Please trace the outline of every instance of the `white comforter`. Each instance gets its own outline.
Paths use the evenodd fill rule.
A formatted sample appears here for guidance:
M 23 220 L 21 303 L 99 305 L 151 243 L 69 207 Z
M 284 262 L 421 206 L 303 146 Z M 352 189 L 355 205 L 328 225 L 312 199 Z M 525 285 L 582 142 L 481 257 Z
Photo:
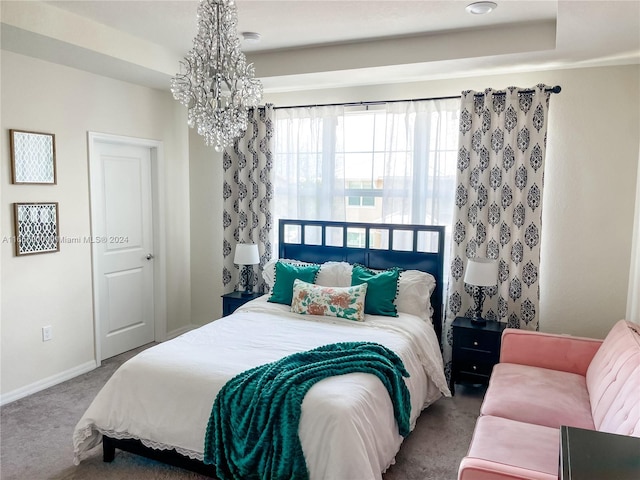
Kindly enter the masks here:
M 444 375 L 441 356 L 436 336 L 431 325 L 412 315 L 402 314 L 396 318 L 367 315 L 363 323 L 333 318 L 291 314 L 288 307 L 265 302 L 266 296 L 248 303 L 232 315 L 213 322 L 174 339 L 145 350 L 121 366 L 96 397 L 76 427 L 73 438 L 76 465 L 83 457 L 83 453 L 100 443 L 103 434 L 116 438 L 137 438 L 147 446 L 159 449 L 174 449 L 191 458 L 202 460 L 206 427 L 217 392 L 230 378 L 247 369 L 276 360 L 291 353 L 308 350 L 324 344 L 346 341 L 373 341 L 389 347 L 401 357 L 411 377 L 406 380 L 411 396 L 411 429 L 422 409 L 449 392 Z M 382 474 L 393 462 L 402 440 L 397 428 L 389 395 L 379 379 L 370 374 L 354 373 L 322 380 L 310 389 L 303 402 L 299 433 L 311 480 L 358 480 L 381 479 Z

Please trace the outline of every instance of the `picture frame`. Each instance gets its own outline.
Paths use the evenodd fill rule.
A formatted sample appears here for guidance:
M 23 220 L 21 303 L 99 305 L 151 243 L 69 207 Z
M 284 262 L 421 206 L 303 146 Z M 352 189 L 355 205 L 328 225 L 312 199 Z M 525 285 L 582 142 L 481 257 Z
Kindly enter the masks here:
M 14 203 L 15 252 L 16 256 L 44 253 L 51 253 L 59 251 L 60 247 L 59 238 L 59 219 L 58 202 L 32 202 L 30 203 Z
M 12 178 L 12 184 L 32 184 L 53 185 L 57 184 L 56 168 L 55 134 L 10 129 L 10 143 Z

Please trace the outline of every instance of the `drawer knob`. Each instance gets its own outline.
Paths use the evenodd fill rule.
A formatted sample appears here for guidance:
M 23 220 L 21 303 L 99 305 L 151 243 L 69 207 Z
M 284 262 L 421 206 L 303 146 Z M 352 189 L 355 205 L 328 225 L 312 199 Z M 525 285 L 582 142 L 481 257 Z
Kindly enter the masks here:
M 476 346 L 478 346 L 478 342 L 477 341 L 473 341 L 473 345 Z

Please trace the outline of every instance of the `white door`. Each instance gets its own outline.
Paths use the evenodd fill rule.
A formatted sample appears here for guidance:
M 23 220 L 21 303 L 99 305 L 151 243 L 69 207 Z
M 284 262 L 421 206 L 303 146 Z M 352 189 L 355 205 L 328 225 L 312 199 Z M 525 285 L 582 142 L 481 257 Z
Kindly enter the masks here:
M 105 359 L 145 344 L 154 341 L 154 279 L 151 168 L 151 151 L 148 147 L 131 144 L 102 142 L 96 140 L 91 158 L 91 191 L 93 219 L 92 232 L 96 310 L 100 359 Z

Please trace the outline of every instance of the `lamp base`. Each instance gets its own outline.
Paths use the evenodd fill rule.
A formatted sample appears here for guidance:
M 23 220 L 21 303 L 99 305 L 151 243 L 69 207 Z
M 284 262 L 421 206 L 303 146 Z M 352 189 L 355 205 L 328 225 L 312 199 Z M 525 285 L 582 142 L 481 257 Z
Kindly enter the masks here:
M 483 287 L 479 286 L 474 286 L 474 291 L 473 293 L 475 306 L 471 320 L 472 324 L 478 326 L 482 326 L 486 324 L 486 320 L 481 317 L 482 313 L 484 298 L 484 294 Z
M 248 265 L 244 265 L 241 271 L 241 281 L 245 288 L 241 293 L 241 297 L 250 297 L 253 293 L 253 267 Z

